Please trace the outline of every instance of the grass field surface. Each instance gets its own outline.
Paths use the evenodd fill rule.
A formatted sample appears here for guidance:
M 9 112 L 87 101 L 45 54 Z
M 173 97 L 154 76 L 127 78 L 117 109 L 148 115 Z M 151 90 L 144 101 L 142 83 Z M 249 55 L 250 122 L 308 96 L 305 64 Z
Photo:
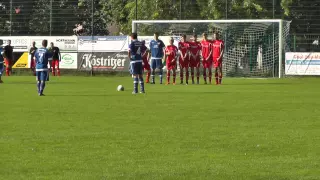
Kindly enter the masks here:
M 46 97 L 38 97 L 34 77 L 4 77 L 5 84 L 0 84 L 0 180 L 62 180 L 149 179 L 250 180 L 313 180 L 320 179 L 320 78 L 262 79 L 225 79 L 222 86 L 208 85 L 146 85 L 146 94 L 131 95 L 133 85 L 131 77 L 69 77 L 51 78 L 45 90 Z M 117 93 L 116 88 L 120 84 L 124 85 L 125 91 Z

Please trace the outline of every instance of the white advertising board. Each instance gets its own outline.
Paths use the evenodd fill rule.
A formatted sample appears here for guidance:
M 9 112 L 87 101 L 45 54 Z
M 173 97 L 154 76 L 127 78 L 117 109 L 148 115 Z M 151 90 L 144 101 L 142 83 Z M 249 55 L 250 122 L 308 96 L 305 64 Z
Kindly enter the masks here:
M 8 44 L 8 40 L 11 40 L 11 46 L 13 46 L 13 51 L 16 52 L 28 52 L 31 46 L 33 41 L 35 41 L 38 48 L 42 46 L 42 40 L 46 39 L 47 41 L 48 39 L 48 49 L 49 47 L 51 42 L 53 42 L 55 46 L 59 47 L 60 51 L 63 52 L 76 52 L 77 50 L 77 42 L 78 38 L 75 36 L 2 36 L 4 37 L 0 37 L 4 42 L 3 46 L 7 45 Z
M 287 52 L 285 56 L 285 74 L 288 75 L 320 75 L 320 53 L 314 52 Z
M 8 44 L 8 40 L 11 40 L 11 46 L 13 46 L 13 52 L 27 52 L 30 44 L 30 40 L 28 36 L 1 36 L 0 39 L 4 40 L 3 41 L 3 46 L 9 45 Z
M 115 52 L 128 51 L 129 43 L 129 37 L 127 36 L 80 36 L 78 40 L 78 51 L 81 52 Z
M 30 45 L 29 48 L 30 48 L 33 41 L 37 42 L 36 43 L 36 47 L 41 47 L 42 41 L 43 40 L 45 39 L 48 40 L 48 48 L 50 47 L 50 43 L 53 42 L 54 44 L 54 46 L 58 47 L 60 50 L 60 52 L 76 52 L 77 50 L 78 38 L 75 36 L 37 36 L 31 36 L 29 37 L 30 41 Z
M 60 69 L 77 69 L 78 64 L 77 60 L 78 56 L 77 53 L 61 53 L 61 61 L 59 65 L 60 67 Z

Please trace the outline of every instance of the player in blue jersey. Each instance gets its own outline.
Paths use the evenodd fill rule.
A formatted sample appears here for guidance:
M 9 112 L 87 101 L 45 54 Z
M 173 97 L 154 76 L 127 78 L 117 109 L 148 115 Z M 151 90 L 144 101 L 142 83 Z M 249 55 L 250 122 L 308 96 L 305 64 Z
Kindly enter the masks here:
M 142 48 L 143 46 L 142 42 L 138 41 L 137 38 L 137 33 L 132 33 L 131 38 L 132 41 L 130 45 L 129 44 L 129 49 L 128 56 L 130 60 L 130 72 L 132 75 L 134 82 L 134 89 L 133 94 L 137 94 L 138 92 L 138 81 L 140 84 L 140 93 L 145 93 L 144 87 L 143 72 Z
M 152 68 L 151 74 L 152 80 L 151 84 L 155 84 L 155 70 L 159 68 L 160 84 L 162 84 L 162 76 L 163 72 L 162 68 L 163 68 L 162 60 L 164 56 L 165 52 L 165 45 L 162 40 L 159 40 L 159 35 L 156 31 L 156 33 L 154 33 L 154 40 L 151 41 L 149 46 L 151 52 L 149 56 L 151 55 L 151 70 Z M 150 57 L 149 58 L 150 60 Z
M 3 83 L 2 78 L 2 74 L 4 70 L 4 57 L 3 56 L 4 50 L 2 46 L 3 44 L 3 40 L 0 40 L 0 54 L 1 52 L 0 57 L 0 83 Z
M 48 62 L 52 60 L 52 55 L 47 48 L 48 42 L 47 40 L 43 40 L 42 43 L 42 47 L 36 50 L 34 57 L 36 65 L 36 76 L 38 92 L 39 96 L 44 96 L 43 92 L 45 88 L 45 85 L 46 81 L 49 81 Z

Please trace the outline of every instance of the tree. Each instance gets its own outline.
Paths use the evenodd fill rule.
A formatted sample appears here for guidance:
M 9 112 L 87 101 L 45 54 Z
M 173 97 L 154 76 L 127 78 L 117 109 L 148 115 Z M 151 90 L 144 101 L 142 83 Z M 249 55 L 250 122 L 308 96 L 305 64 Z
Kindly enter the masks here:
M 1 13 L 0 20 L 0 35 L 8 35 L 10 30 L 10 24 L 8 23 L 9 21 L 9 12 L 8 8 L 10 7 L 8 3 L 0 3 L 0 15 Z
M 106 19 L 108 11 L 108 10 L 104 9 L 104 1 L 96 0 L 80 0 L 78 4 L 77 15 L 80 24 L 83 25 L 84 29 L 84 35 L 107 35 L 109 34 L 108 29 L 108 23 L 109 23 L 108 19 Z
M 29 22 L 30 26 L 30 30 L 32 34 L 41 35 L 73 35 L 73 30 L 76 24 L 80 24 L 84 27 L 85 31 L 82 35 L 108 35 L 107 24 L 106 20 L 103 17 L 102 5 L 99 2 L 99 0 L 93 0 L 93 4 L 91 0 L 72 0 L 35 0 L 32 9 L 32 18 Z
M 180 0 L 138 0 L 138 19 L 141 20 L 145 19 L 146 20 L 170 20 L 184 18 L 192 17 L 196 17 L 196 13 L 201 14 L 197 4 L 195 0 L 193 2 L 183 2 L 182 5 L 186 10 L 186 12 L 180 15 Z M 135 16 L 136 12 L 136 6 L 135 1 L 124 1 L 120 6 L 118 5 L 119 8 L 126 7 L 118 12 L 116 20 L 121 20 L 119 21 L 115 21 L 120 27 L 121 31 L 125 33 L 131 33 L 131 24 L 132 20 L 136 18 Z M 170 27 L 170 25 L 162 24 L 163 25 L 145 26 L 140 26 L 139 29 L 142 33 L 151 35 L 156 30 L 162 31 L 160 30 L 169 29 L 173 30 L 176 27 Z M 168 32 L 162 32 L 165 33 L 170 33 Z
M 37 0 L 36 2 L 35 0 L 32 10 L 33 10 L 32 17 L 33 17 L 29 22 L 31 33 L 37 35 L 49 35 L 50 33 L 50 2 L 49 4 L 47 0 Z

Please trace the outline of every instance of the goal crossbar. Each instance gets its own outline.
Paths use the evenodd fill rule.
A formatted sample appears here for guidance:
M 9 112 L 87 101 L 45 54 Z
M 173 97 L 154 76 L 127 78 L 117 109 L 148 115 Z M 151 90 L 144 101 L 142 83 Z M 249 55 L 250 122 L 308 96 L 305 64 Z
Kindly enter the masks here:
M 236 22 L 241 23 L 247 23 L 264 22 L 273 22 L 273 23 L 277 22 L 279 23 L 284 20 L 278 19 L 260 19 L 262 20 L 256 19 L 241 19 L 237 20 L 233 19 L 229 19 L 227 20 L 134 20 L 133 19 L 132 24 L 141 23 L 181 23 L 179 24 L 184 23 L 232 23 Z
M 132 32 L 135 33 L 137 32 L 137 24 L 158 24 L 171 23 L 184 24 L 209 23 L 278 23 L 279 25 L 279 55 L 278 53 L 279 61 L 279 78 L 283 77 L 282 76 L 282 63 L 284 47 L 283 36 L 282 38 L 283 32 L 283 24 L 284 20 L 280 19 L 229 19 L 227 20 L 133 20 L 132 23 Z

